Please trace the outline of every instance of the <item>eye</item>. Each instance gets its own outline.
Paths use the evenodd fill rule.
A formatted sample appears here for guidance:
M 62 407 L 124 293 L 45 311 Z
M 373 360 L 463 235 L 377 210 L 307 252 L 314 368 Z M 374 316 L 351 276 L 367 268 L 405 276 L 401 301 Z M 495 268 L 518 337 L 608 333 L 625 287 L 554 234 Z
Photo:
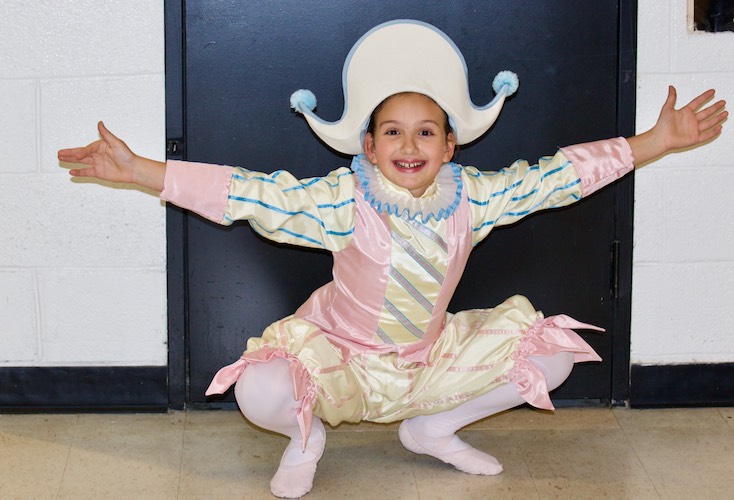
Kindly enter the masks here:
M 399 134 L 398 130 L 394 129 L 386 129 L 384 133 L 384 135 L 397 135 Z
M 434 134 L 434 132 L 430 129 L 421 129 L 419 133 L 420 136 L 433 136 Z

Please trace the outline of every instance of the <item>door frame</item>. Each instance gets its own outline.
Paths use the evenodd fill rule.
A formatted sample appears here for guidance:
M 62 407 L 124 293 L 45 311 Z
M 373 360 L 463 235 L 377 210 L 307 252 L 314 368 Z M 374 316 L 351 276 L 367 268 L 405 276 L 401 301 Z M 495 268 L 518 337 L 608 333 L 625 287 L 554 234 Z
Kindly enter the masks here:
M 607 189 L 614 189 L 615 205 L 613 211 L 615 231 L 615 245 L 610 250 L 610 262 L 614 293 L 613 328 L 612 380 L 610 402 L 613 406 L 626 404 L 630 394 L 630 341 L 633 229 L 634 175 L 628 175 Z M 189 371 L 189 349 L 187 277 L 187 212 L 170 204 L 166 208 L 168 312 L 168 385 L 169 408 L 185 410 L 190 400 Z M 186 40 L 185 17 L 185 0 L 165 0 L 165 37 L 166 159 L 185 160 L 186 114 L 185 98 L 186 92 L 185 58 Z M 637 38 L 637 0 L 618 0 L 618 13 L 617 114 L 617 136 L 628 137 L 635 134 Z

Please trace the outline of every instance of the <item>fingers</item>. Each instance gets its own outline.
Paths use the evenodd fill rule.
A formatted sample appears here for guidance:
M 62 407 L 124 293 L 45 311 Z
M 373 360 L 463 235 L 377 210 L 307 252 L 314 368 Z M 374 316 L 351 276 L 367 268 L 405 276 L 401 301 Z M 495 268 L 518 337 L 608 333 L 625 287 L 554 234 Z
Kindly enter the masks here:
M 98 124 L 98 130 L 103 141 L 107 142 L 110 145 L 124 144 L 123 141 L 116 136 L 108 130 L 101 120 Z
M 700 142 L 706 142 L 716 137 L 720 134 L 722 130 L 722 126 L 719 124 L 700 133 Z
M 87 146 L 74 148 L 62 149 L 57 152 L 57 158 L 61 161 L 75 163 L 92 164 L 92 154 L 98 150 L 102 141 L 99 140 L 92 143 Z
M 61 161 L 88 164 L 93 164 L 91 156 L 95 153 L 100 151 L 104 152 L 104 148 L 117 143 L 123 142 L 107 129 L 101 120 L 97 126 L 99 134 L 103 138 L 83 147 L 70 148 L 62 149 L 57 152 L 57 158 Z
M 93 168 L 87 168 L 83 169 L 73 169 L 69 170 L 69 174 L 76 177 L 97 177 L 97 176 Z
M 723 122 L 728 118 L 728 112 L 724 110 L 726 103 L 723 99 L 697 112 L 696 115 L 699 122 L 699 132 L 701 142 L 706 142 L 721 134 Z
M 704 131 L 716 127 L 720 128 L 723 123 L 728 117 L 728 112 L 726 111 L 718 112 L 723 109 L 723 102 L 722 100 L 720 106 L 713 105 L 699 113 L 699 130 Z M 700 116 L 704 114 L 705 112 L 707 116 Z
M 708 101 L 713 97 L 715 93 L 715 89 L 710 89 L 705 92 L 701 94 L 688 103 L 685 107 L 690 109 L 694 111 L 698 110 L 704 103 Z
M 668 89 L 668 95 L 664 104 L 663 109 L 667 108 L 674 109 L 677 98 L 677 92 L 675 88 L 671 84 Z
M 699 120 L 703 122 L 712 118 L 717 119 L 722 122 L 725 117 L 721 118 L 721 112 L 724 108 L 726 104 L 726 101 L 721 100 L 697 112 L 696 114 Z M 726 111 L 724 111 L 723 115 L 727 115 Z

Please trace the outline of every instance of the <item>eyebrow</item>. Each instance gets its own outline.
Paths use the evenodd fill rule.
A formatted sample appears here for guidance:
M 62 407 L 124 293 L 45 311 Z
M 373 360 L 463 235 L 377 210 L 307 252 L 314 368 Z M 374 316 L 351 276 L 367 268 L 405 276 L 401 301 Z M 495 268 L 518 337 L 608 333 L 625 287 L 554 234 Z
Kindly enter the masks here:
M 381 127 L 387 125 L 400 124 L 404 123 L 398 120 L 386 120 L 379 123 L 378 122 L 378 127 Z M 430 119 L 426 119 L 428 120 L 422 120 L 418 122 L 419 125 L 430 124 L 432 124 L 439 127 L 439 123 L 437 121 Z

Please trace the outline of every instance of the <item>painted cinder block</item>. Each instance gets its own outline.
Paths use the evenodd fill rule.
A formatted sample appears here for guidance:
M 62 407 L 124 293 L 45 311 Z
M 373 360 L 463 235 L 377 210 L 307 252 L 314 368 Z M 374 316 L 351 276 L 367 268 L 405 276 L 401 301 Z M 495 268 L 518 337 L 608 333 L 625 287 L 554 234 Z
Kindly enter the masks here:
M 0 175 L 8 173 L 34 173 L 38 171 L 37 97 L 37 83 L 33 80 L 0 80 L 0 149 L 3 153 L 0 157 Z
M 41 308 L 41 325 L 44 353 L 42 364 L 66 366 L 133 365 L 165 365 L 167 361 L 166 339 L 166 283 L 164 271 L 141 269 L 55 269 L 39 271 L 39 293 Z
M 159 199 L 146 193 L 128 189 L 112 189 L 87 181 L 76 182 L 67 175 L 33 175 L 6 176 L 3 183 L 4 197 L 1 203 L 4 215 L 0 220 L 0 233 L 14 237 L 0 238 L 0 254 L 4 257 L 1 266 L 52 268 L 83 267 L 148 267 L 165 270 L 165 208 Z
M 37 330 L 36 281 L 33 271 L 0 269 L 0 366 L 7 364 L 28 364 L 38 360 L 39 348 Z
M 73 2 L 54 0 L 41 0 L 29 2 L 0 2 L 0 67 L 5 78 L 34 78 L 155 73 L 163 67 L 164 49 L 163 2 L 147 0 L 106 1 L 90 0 L 77 0 Z
M 652 263 L 638 264 L 635 268 L 634 278 L 635 284 L 632 317 L 632 347 L 631 354 L 635 364 L 663 364 L 731 362 L 734 349 L 732 326 L 734 322 L 734 308 L 730 307 L 734 300 L 734 262 L 706 262 L 702 263 Z

